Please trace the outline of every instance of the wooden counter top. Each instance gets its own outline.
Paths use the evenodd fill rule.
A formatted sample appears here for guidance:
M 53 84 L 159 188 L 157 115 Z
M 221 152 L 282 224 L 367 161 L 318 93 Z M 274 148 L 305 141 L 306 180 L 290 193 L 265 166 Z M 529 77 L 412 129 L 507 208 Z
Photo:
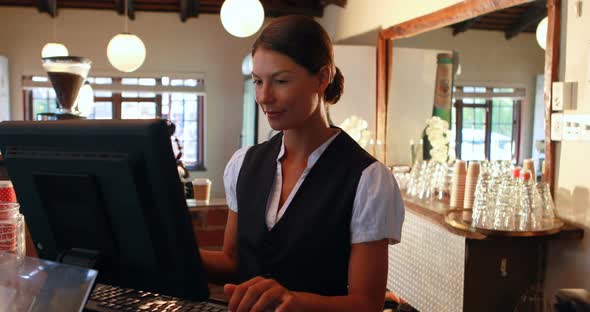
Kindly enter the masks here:
M 418 200 L 414 198 L 403 196 L 404 204 L 408 210 L 446 229 L 450 232 L 457 235 L 463 236 L 468 239 L 474 239 L 478 240 L 489 239 L 534 239 L 557 240 L 579 240 L 583 239 L 584 231 L 580 228 L 568 223 L 564 221 L 565 224 L 559 232 L 548 235 L 525 237 L 513 237 L 489 235 L 484 234 L 472 228 L 469 230 L 460 229 L 452 226 L 445 221 L 445 213 L 450 209 L 449 205 L 439 201 L 435 201 L 427 202 Z
M 193 199 L 188 199 L 186 200 L 187 204 L 187 206 L 190 212 L 195 212 L 211 210 L 228 209 L 227 205 L 226 200 L 225 198 L 218 198 L 214 199 L 209 200 L 211 201 L 205 202 L 201 201 L 197 201 Z

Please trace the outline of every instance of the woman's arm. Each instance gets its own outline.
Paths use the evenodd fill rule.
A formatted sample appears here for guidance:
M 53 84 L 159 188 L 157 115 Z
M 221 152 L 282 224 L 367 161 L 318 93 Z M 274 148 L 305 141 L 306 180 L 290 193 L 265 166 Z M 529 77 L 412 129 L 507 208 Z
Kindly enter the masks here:
M 228 310 L 240 312 L 260 312 L 276 308 L 276 312 L 305 311 L 382 311 L 386 286 L 388 257 L 388 240 L 382 240 L 352 245 L 348 276 L 349 287 L 348 296 L 325 296 L 309 293 L 290 291 L 272 279 L 265 279 L 261 277 L 256 277 L 239 285 L 229 284 L 225 286 L 225 293 L 231 297 Z
M 228 212 L 228 217 L 224 235 L 223 247 L 222 251 L 216 251 L 200 249 L 201 260 L 206 271 L 210 282 L 225 283 L 229 281 L 233 281 L 237 279 L 237 213 L 230 209 Z

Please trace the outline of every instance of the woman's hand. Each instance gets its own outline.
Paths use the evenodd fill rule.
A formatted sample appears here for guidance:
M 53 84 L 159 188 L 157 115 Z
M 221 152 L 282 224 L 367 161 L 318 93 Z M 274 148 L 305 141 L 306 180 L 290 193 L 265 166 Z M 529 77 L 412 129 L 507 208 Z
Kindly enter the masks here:
M 239 285 L 231 284 L 224 285 L 224 293 L 230 298 L 228 307 L 231 312 L 265 312 L 269 311 L 282 312 L 286 312 L 295 311 L 294 302 L 294 293 L 290 291 L 274 280 L 261 277 L 255 277 Z

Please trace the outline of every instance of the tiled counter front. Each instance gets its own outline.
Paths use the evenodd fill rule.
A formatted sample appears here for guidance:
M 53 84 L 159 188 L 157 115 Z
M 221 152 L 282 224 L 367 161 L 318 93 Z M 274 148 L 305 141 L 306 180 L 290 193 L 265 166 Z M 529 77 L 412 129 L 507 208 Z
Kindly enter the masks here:
M 423 312 L 436 311 L 513 311 L 520 299 L 525 293 L 529 295 L 537 289 L 542 289 L 545 269 L 545 255 L 547 240 L 581 240 L 584 232 L 580 229 L 567 224 L 558 234 L 532 237 L 509 237 L 487 236 L 477 232 L 460 230 L 445 223 L 444 212 L 449 208 L 440 203 L 425 204 L 405 198 L 406 217 L 402 233 L 402 242 L 389 247 L 389 266 L 387 287 L 418 310 Z M 541 299 L 545 305 L 554 298 L 549 297 L 543 298 L 540 292 Z

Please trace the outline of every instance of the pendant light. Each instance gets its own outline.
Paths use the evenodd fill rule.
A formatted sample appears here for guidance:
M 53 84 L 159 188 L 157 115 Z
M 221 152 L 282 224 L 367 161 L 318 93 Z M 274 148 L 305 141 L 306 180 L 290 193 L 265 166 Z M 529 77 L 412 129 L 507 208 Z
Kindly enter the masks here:
M 124 20 L 124 32 L 116 35 L 110 41 L 107 48 L 107 56 L 110 63 L 118 70 L 124 72 L 132 72 L 138 69 L 144 62 L 146 55 L 146 51 L 145 46 L 140 38 L 137 36 L 128 32 L 128 15 L 127 10 L 128 0 L 124 0 L 125 13 Z
M 546 49 L 547 34 L 548 22 L 548 17 L 546 17 L 540 21 L 538 25 L 536 31 L 536 38 L 538 43 L 540 47 L 544 50 Z
M 53 8 L 52 22 L 53 26 L 53 42 L 50 42 L 44 45 L 41 52 L 42 58 L 60 56 L 68 56 L 69 53 L 66 47 L 62 44 L 57 42 L 56 37 L 57 37 L 56 32 L 56 26 L 57 4 L 57 0 L 52 0 Z
M 264 9 L 259 0 L 225 0 L 221 8 L 220 16 L 223 27 L 232 35 L 238 37 L 247 37 L 252 35 L 258 31 L 262 25 L 264 20 Z
M 81 88 L 77 99 L 77 103 L 76 108 L 82 116 L 87 117 L 93 112 L 95 104 L 94 101 L 94 92 L 92 87 L 87 80 Z

